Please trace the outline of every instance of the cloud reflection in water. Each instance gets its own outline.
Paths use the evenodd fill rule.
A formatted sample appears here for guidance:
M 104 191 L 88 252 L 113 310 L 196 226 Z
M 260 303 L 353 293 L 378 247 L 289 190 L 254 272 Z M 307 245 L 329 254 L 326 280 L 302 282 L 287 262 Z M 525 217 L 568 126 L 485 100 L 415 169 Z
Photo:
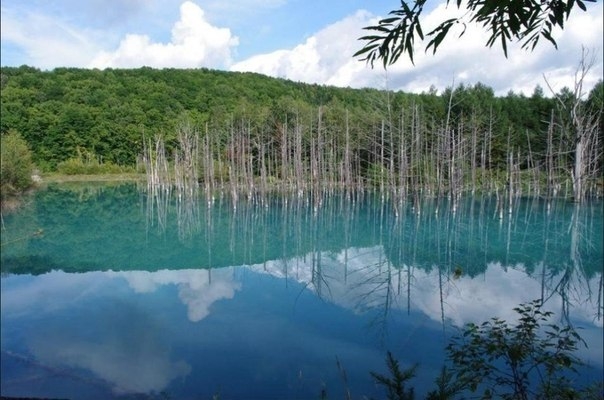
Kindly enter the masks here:
M 236 291 L 241 289 L 241 284 L 232 280 L 233 268 L 222 268 L 215 270 L 194 269 L 184 270 L 161 270 L 156 272 L 140 271 L 129 271 L 107 272 L 108 276 L 124 278 L 136 293 L 149 293 L 154 291 L 161 285 L 177 285 L 179 298 L 188 308 L 188 317 L 190 321 L 197 322 L 209 315 L 209 307 L 216 301 L 223 299 L 232 299 Z
M 513 321 L 517 315 L 513 310 L 518 304 L 536 299 L 541 295 L 542 283 L 538 280 L 542 271 L 538 270 L 529 275 L 522 264 L 505 266 L 500 262 L 489 262 L 484 273 L 475 277 L 466 276 L 454 277 L 452 272 L 440 271 L 436 265 L 430 270 L 405 265 L 397 269 L 389 262 L 382 247 L 376 246 L 371 248 L 352 248 L 336 253 L 327 252 L 319 256 L 310 254 L 302 257 L 286 260 L 276 260 L 247 267 L 258 273 L 266 273 L 278 277 L 294 279 L 315 291 L 318 283 L 316 259 L 323 260 L 320 266 L 322 283 L 329 286 L 326 297 L 344 308 L 363 308 L 380 305 L 388 290 L 394 299 L 392 307 L 403 309 L 407 307 L 406 300 L 407 290 L 411 291 L 410 298 L 411 308 L 419 310 L 435 321 L 442 321 L 439 282 L 442 282 L 444 317 L 458 327 L 466 323 L 486 320 L 494 316 Z M 576 301 L 572 311 L 573 318 L 585 324 L 602 327 L 602 318 L 597 318 L 597 306 L 596 301 Z M 586 282 L 574 282 L 575 298 L 588 299 L 599 283 L 599 275 Z M 562 311 L 562 296 L 546 286 L 543 293 L 552 296 L 547 300 L 545 308 L 558 314 Z M 549 278 L 556 283 L 562 278 L 560 274 Z
M 561 315 L 564 298 L 550 286 L 543 287 L 540 269 L 528 274 L 522 265 L 504 266 L 499 262 L 489 262 L 483 274 L 473 277 L 463 275 L 458 277 L 437 267 L 426 269 L 405 265 L 395 268 L 388 259 L 381 245 L 367 248 L 350 248 L 337 252 L 310 253 L 300 257 L 269 261 L 259 264 L 210 270 L 198 269 L 147 271 L 114 271 L 73 274 L 54 272 L 35 277 L 16 276 L 3 279 L 2 296 L 2 310 L 3 322 L 30 314 L 35 317 L 43 309 L 46 318 L 44 331 L 28 330 L 24 340 L 33 356 L 45 364 L 88 370 L 97 377 L 109 383 L 115 393 L 149 393 L 163 391 L 174 379 L 184 379 L 193 372 L 191 364 L 183 359 L 174 359 L 174 350 L 167 339 L 171 332 L 161 314 L 161 302 L 177 300 L 186 306 L 188 321 L 196 324 L 209 316 L 216 301 L 233 299 L 238 292 L 245 290 L 246 280 L 242 270 L 297 282 L 318 296 L 344 309 L 360 313 L 370 309 L 386 307 L 403 314 L 409 309 L 420 312 L 436 322 L 447 321 L 458 326 L 468 322 L 479 322 L 495 316 L 508 320 L 516 318 L 512 307 L 540 296 L 542 289 L 549 298 L 545 308 Z M 574 301 L 570 314 L 573 323 L 586 329 L 580 333 L 590 344 L 589 351 L 582 351 L 581 356 L 597 366 L 602 366 L 601 318 L 597 318 L 597 301 Z M 599 274 L 588 281 L 571 281 L 576 298 L 588 299 L 599 283 Z M 62 318 L 77 318 L 79 330 L 66 329 L 70 324 Z M 560 276 L 550 276 L 548 282 L 558 283 Z M 148 302 L 151 293 L 160 298 Z M 86 310 L 93 309 L 94 315 L 85 314 Z

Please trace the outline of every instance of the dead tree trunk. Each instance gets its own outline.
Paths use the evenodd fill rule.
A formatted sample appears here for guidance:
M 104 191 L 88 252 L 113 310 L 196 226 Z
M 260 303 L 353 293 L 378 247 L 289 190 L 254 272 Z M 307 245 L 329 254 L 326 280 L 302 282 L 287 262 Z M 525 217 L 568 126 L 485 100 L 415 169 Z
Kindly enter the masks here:
M 597 112 L 591 112 L 587 110 L 583 98 L 585 94 L 583 87 L 584 80 L 596 60 L 592 55 L 588 60 L 589 52 L 583 48 L 582 56 L 574 76 L 575 83 L 570 102 L 566 102 L 558 95 L 553 90 L 546 78 L 546 83 L 559 102 L 561 111 L 568 117 L 567 129 L 574 144 L 572 151 L 574 155 L 574 159 L 571 172 L 573 191 L 573 197 L 576 202 L 583 202 L 586 190 L 585 181 L 587 177 L 587 166 L 589 162 L 587 153 L 595 136 L 594 131 L 598 129 L 599 124 L 597 123 L 599 116 Z

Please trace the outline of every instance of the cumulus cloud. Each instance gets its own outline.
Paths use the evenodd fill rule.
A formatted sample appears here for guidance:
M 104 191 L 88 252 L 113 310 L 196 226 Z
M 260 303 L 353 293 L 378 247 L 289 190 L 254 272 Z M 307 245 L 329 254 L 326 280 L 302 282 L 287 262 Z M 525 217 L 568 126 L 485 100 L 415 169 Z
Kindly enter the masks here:
M 143 66 L 160 67 L 191 68 L 204 66 L 218 68 L 227 66 L 231 64 L 231 49 L 238 45 L 238 38 L 232 35 L 230 29 L 215 27 L 207 21 L 203 10 L 193 2 L 187 1 L 180 6 L 180 19 L 174 25 L 171 32 L 171 41 L 167 43 L 156 43 L 148 35 L 134 34 L 127 34 L 115 51 L 104 51 L 99 53 L 90 64 L 91 67 L 105 68 L 110 67 L 138 67 Z
M 2 55 L 8 59 L 21 59 L 22 63 L 46 69 L 64 66 L 75 67 L 114 68 L 147 66 L 156 67 L 193 68 L 198 67 L 227 68 L 232 62 L 232 51 L 238 44 L 238 38 L 234 36 L 229 28 L 217 27 L 208 22 L 205 12 L 193 2 L 187 1 L 180 5 L 180 17 L 172 26 L 169 40 L 162 42 L 147 34 L 129 33 L 115 33 L 113 29 L 108 29 L 118 24 L 125 24 L 125 15 L 132 17 L 141 15 L 144 5 L 142 0 L 130 0 L 119 7 L 119 19 L 115 11 L 99 12 L 98 1 L 81 8 L 88 11 L 67 13 L 71 18 L 53 14 L 48 9 L 43 12 L 24 7 L 8 6 L 3 5 L 1 19 Z M 153 21 L 149 19 L 146 29 L 153 30 Z M 92 20 L 87 13 L 97 12 L 97 18 Z M 80 20 L 75 17 L 81 17 L 85 24 L 83 28 Z M 148 13 L 147 18 L 153 19 Z
M 435 54 L 418 49 L 415 68 L 411 67 L 409 63 L 399 63 L 392 67 L 393 85 L 406 91 L 417 92 L 425 90 L 432 84 L 441 89 L 455 83 L 470 83 L 483 82 L 492 87 L 498 95 L 504 95 L 510 90 L 530 95 L 537 84 L 544 85 L 543 75 L 550 76 L 558 88 L 571 85 L 574 79 L 574 73 L 581 56 L 581 46 L 602 51 L 602 5 L 598 4 L 585 13 L 579 11 L 571 16 L 564 31 L 555 31 L 554 36 L 558 43 L 558 51 L 543 38 L 533 52 L 522 49 L 520 44 L 514 42 L 508 46 L 508 58 L 505 57 L 498 42 L 491 49 L 485 46 L 487 34 L 480 26 L 469 24 L 463 36 L 458 41 L 457 36 L 461 32 L 461 28 L 456 32 L 452 31 Z M 453 11 L 441 4 L 426 17 L 426 27 L 435 27 L 437 23 L 449 17 Z M 593 86 L 601 76 L 602 66 L 601 60 L 593 69 L 585 83 L 587 88 Z
M 305 42 L 289 50 L 280 50 L 270 53 L 254 56 L 233 65 L 231 69 L 235 71 L 252 71 L 276 77 L 286 78 L 291 80 L 340 86 L 351 86 L 358 87 L 374 85 L 382 74 L 378 71 L 371 71 L 362 63 L 352 58 L 358 47 L 357 39 L 362 33 L 362 28 L 373 17 L 366 11 L 361 10 L 327 27 L 307 38 Z
M 415 66 L 404 55 L 385 73 L 378 62 L 374 70 L 351 57 L 362 45 L 357 39 L 364 34 L 360 27 L 375 24 L 376 18 L 367 11 L 359 11 L 327 27 L 306 39 L 304 43 L 290 49 L 254 56 L 233 65 L 232 71 L 251 71 L 304 82 L 353 87 L 374 87 L 413 92 L 427 91 L 432 86 L 442 90 L 454 83 L 485 83 L 493 88 L 497 94 L 503 95 L 512 90 L 530 95 L 537 84 L 544 85 L 543 74 L 550 77 L 560 87 L 572 84 L 575 68 L 581 56 L 581 45 L 602 53 L 602 4 L 598 3 L 590 8 L 587 13 L 578 11 L 571 16 L 564 31 L 555 32 L 559 51 L 544 40 L 533 52 L 524 51 L 519 44 L 510 44 L 508 58 L 505 57 L 498 43 L 489 49 L 485 46 L 486 34 L 482 28 L 470 23 L 462 38 L 458 39 L 462 27 L 456 32 L 452 30 L 435 55 L 423 51 L 427 42 L 418 43 L 415 53 Z M 459 16 L 460 12 L 454 7 L 441 4 L 425 16 L 423 23 L 425 33 L 434 28 L 442 21 L 454 15 Z M 600 56 L 586 80 L 586 87 L 592 87 L 601 77 L 602 64 Z

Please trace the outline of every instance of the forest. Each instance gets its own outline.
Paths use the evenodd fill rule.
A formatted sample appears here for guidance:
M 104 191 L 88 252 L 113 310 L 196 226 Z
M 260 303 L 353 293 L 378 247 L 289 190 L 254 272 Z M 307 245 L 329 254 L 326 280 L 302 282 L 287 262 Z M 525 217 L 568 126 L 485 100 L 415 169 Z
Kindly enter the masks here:
M 226 72 L 206 69 L 92 69 L 58 68 L 48 72 L 25 66 L 1 68 L 1 134 L 18 133 L 30 147 L 35 165 L 42 171 L 70 172 L 69 166 L 92 164 L 147 172 L 152 182 L 162 181 L 161 171 L 182 182 L 185 176 L 209 189 L 227 187 L 252 191 L 277 185 L 295 190 L 372 187 L 403 197 L 416 193 L 434 196 L 504 190 L 517 195 L 542 195 L 581 198 L 603 196 L 603 120 L 604 86 L 601 80 L 588 94 L 579 87 L 562 89 L 559 93 L 548 93 L 538 84 L 530 97 L 510 92 L 505 96 L 495 96 L 493 89 L 480 83 L 450 87 L 440 93 L 435 90 L 419 94 L 385 90 L 341 88 L 295 82 L 251 73 Z

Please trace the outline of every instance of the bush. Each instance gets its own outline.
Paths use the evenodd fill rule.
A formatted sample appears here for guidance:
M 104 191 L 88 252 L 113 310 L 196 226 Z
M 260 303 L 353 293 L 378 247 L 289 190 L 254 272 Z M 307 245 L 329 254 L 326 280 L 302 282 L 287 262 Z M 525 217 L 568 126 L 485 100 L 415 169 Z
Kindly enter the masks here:
M 602 399 L 602 382 L 597 382 L 585 388 L 577 388 L 569 378 L 582 362 L 574 354 L 578 347 L 585 344 L 574 328 L 549 323 L 552 313 L 542 309 L 542 301 L 536 301 L 521 304 L 514 309 L 518 314 L 518 321 L 514 326 L 498 318 L 493 318 L 478 325 L 470 323 L 463 328 L 460 335 L 452 338 L 447 348 L 448 366 L 444 366 L 436 382 L 436 389 L 427 394 L 427 400 L 464 398 L 470 392 L 470 398 L 523 400 L 534 399 Z M 406 388 L 405 384 L 415 376 L 416 366 L 401 371 L 397 361 L 388 352 L 387 365 L 391 377 L 372 373 L 377 383 L 387 388 L 387 399 L 405 400 L 414 398 L 413 388 Z
M 67 175 L 83 175 L 106 174 L 116 174 L 130 172 L 135 172 L 134 168 L 130 167 L 122 167 L 112 163 L 99 161 L 97 157 L 94 154 L 79 148 L 77 150 L 77 156 L 61 162 L 57 165 L 57 172 Z
M 10 131 L 1 137 L 0 142 L 1 153 L 0 170 L 0 196 L 3 198 L 21 193 L 32 185 L 32 177 L 33 165 L 31 153 L 25 140 L 16 131 Z
M 484 391 L 483 398 L 521 399 L 538 398 L 577 398 L 579 394 L 567 377 L 568 372 L 576 372 L 575 367 L 582 363 L 574 354 L 580 344 L 586 345 L 577 332 L 570 326 L 560 326 L 548 323 L 552 313 L 542 310 L 542 301 L 536 300 L 529 303 L 522 304 L 513 309 L 520 315 L 516 325 L 512 326 L 504 320 L 494 318 L 479 325 L 471 323 L 466 325 L 462 335 L 453 338 L 447 348 L 448 356 L 452 362 L 457 381 L 462 382 L 474 392 L 480 389 Z

